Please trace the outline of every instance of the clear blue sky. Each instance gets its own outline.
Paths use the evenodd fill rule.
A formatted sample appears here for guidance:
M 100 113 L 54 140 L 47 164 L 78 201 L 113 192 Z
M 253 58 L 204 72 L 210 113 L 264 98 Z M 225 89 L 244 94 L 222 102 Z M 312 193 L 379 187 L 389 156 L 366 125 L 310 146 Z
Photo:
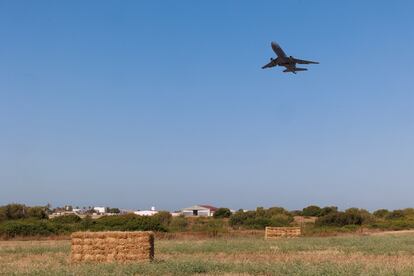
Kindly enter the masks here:
M 29 204 L 46 204 L 101 205 L 143 209 L 154 205 L 158 208 L 172 210 L 200 203 L 237 208 L 280 206 L 296 209 L 312 204 L 337 206 L 344 208 L 355 206 L 371 209 L 413 207 L 414 180 L 414 5 L 411 1 L 230 1 L 18 1 L 0 1 L 0 204 L 19 202 Z M 310 70 L 297 75 L 281 73 L 282 68 L 260 69 L 274 55 L 269 45 L 272 40 L 278 41 L 288 54 L 299 58 L 318 60 L 322 64 L 307 66 Z

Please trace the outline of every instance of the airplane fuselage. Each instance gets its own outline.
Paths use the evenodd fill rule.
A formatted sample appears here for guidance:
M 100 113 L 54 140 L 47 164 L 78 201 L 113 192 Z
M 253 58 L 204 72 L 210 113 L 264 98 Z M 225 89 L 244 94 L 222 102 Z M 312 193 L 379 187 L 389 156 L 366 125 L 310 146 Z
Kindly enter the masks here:
M 282 66 L 286 68 L 286 71 L 290 72 L 295 73 L 296 67 L 296 63 L 293 57 L 289 57 L 285 56 L 286 57 L 280 56 L 282 57 L 278 57 L 275 59 L 271 58 L 271 62 L 273 66 Z

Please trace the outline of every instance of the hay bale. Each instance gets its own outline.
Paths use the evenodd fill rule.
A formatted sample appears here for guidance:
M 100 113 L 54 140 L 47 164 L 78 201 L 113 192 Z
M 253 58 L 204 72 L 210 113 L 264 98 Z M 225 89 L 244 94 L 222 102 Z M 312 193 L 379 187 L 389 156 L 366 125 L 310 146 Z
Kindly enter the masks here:
M 154 236 L 153 232 L 128 232 L 113 231 L 109 232 L 76 232 L 71 235 L 72 240 L 71 257 L 72 262 L 80 262 L 84 261 L 89 262 L 112 262 L 116 261 L 120 262 L 133 261 L 151 261 L 154 257 Z
M 297 237 L 301 235 L 301 228 L 299 227 L 266 227 L 265 232 L 265 239 L 284 238 L 284 237 L 287 238 Z

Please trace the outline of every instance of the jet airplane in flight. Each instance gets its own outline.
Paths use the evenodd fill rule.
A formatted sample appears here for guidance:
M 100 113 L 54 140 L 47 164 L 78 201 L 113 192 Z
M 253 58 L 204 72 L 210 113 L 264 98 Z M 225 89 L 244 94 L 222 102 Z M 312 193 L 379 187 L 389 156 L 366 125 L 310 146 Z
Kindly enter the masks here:
M 291 56 L 288 57 L 278 43 L 272 41 L 271 45 L 272 49 L 276 53 L 277 57 L 276 59 L 272 58 L 270 58 L 270 62 L 262 67 L 262 69 L 274 67 L 279 65 L 280 66 L 284 66 L 286 69 L 282 72 L 291 72 L 295 74 L 296 74 L 297 71 L 305 71 L 309 69 L 304 68 L 300 68 L 296 67 L 296 64 L 319 64 L 319 62 L 303 60 L 294 58 L 295 57 Z

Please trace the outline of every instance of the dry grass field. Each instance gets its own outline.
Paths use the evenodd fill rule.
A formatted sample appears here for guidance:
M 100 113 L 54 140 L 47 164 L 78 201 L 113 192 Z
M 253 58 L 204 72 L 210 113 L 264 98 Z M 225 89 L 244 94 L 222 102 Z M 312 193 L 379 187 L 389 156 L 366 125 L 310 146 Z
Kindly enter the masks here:
M 200 274 L 205 275 L 414 275 L 414 236 L 411 232 L 398 235 L 351 236 L 317 238 L 313 237 L 266 241 L 261 238 L 253 237 L 247 237 L 204 239 L 196 238 L 165 240 L 156 240 L 155 247 L 155 262 L 143 264 L 138 263 L 122 264 L 70 264 L 70 241 L 64 240 L 42 241 L 0 241 L 0 275 L 7 275 L 186 275 Z

